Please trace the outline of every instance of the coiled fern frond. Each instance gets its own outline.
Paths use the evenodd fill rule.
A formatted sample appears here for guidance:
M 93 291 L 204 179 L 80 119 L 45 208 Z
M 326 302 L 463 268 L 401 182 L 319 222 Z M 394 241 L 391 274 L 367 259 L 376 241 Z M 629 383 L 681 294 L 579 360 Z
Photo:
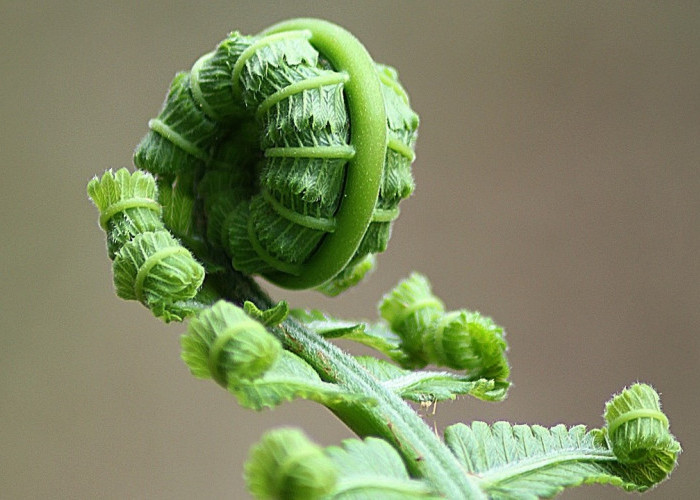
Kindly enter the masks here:
M 282 286 L 292 288 L 322 287 L 322 291 L 333 295 L 358 282 L 372 266 L 372 255 L 385 250 L 400 201 L 410 195 L 414 187 L 411 173 L 418 122 L 394 69 L 374 63 L 357 39 L 332 24 L 316 20 L 299 20 L 278 25 L 255 37 L 232 32 L 214 51 L 199 58 L 190 71 L 176 74 L 160 114 L 149 122 L 150 130 L 134 153 L 135 165 L 168 180 L 184 174 L 195 176 L 209 244 L 227 253 L 235 269 L 247 274 L 260 274 Z

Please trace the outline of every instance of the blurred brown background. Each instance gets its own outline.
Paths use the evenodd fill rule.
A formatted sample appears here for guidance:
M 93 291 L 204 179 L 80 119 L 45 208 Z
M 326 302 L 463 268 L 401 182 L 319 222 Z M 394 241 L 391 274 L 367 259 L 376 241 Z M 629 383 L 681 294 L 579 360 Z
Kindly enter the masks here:
M 299 306 L 320 306 L 342 316 L 374 318 L 379 297 L 413 269 L 426 273 L 450 308 L 465 306 L 491 315 L 508 330 L 514 386 L 506 403 L 489 404 L 467 399 L 437 406 L 438 427 L 459 421 L 503 419 L 523 423 L 600 425 L 604 402 L 623 387 L 638 380 L 654 383 L 685 451 L 672 479 L 647 495 L 649 499 L 697 498 L 700 409 L 698 391 L 700 276 L 700 2 L 297 2 L 280 5 L 262 2 L 4 2 L 0 3 L 1 224 L 0 489 L 1 498 L 247 498 L 241 478 L 246 451 L 268 427 L 297 424 L 323 445 L 337 443 L 350 433 L 324 409 L 301 401 L 259 414 L 245 410 L 215 384 L 194 380 L 178 357 L 182 325 L 163 326 L 138 305 L 115 298 L 97 214 L 84 193 L 88 179 L 106 169 L 131 165 L 131 152 L 146 130 L 147 120 L 156 115 L 172 76 L 211 49 L 234 28 L 250 34 L 287 17 L 312 16 L 333 20 L 358 35 L 376 59 L 396 66 L 421 118 L 415 196 L 403 205 L 390 247 L 370 282 L 332 301 L 311 293 L 273 293 Z M 584 487 L 562 495 L 570 499 L 626 497 L 612 488 Z

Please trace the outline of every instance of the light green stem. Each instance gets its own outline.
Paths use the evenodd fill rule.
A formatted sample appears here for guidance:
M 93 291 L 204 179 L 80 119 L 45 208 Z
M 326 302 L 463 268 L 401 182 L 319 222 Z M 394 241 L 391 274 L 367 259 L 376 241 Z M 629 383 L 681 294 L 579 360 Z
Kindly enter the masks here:
M 288 349 L 301 357 L 314 368 L 325 381 L 335 383 L 347 391 L 370 398 L 377 404 L 346 404 L 332 408 L 333 412 L 360 437 L 377 436 L 389 441 L 402 456 L 411 474 L 424 479 L 437 492 L 452 500 L 473 499 L 486 500 L 486 496 L 477 485 L 473 477 L 465 471 L 448 448 L 428 425 L 399 397 L 378 382 L 350 356 L 305 327 L 294 319 L 287 319 L 281 326 L 272 330 Z M 267 309 L 275 304 L 248 276 L 238 275 L 221 280 L 220 288 L 228 299 L 241 304 L 248 299 L 262 309 Z

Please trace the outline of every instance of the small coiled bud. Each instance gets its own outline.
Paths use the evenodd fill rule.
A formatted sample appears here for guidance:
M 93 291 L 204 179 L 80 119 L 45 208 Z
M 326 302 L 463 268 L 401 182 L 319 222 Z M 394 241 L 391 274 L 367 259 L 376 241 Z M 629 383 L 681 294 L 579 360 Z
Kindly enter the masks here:
M 169 304 L 187 300 L 195 296 L 204 279 L 204 269 L 192 256 L 190 252 L 166 230 L 161 230 L 138 234 L 118 251 L 113 262 L 114 283 L 117 295 L 123 299 L 139 301 L 150 308 L 161 307 L 167 311 Z
M 148 173 L 137 171 L 132 174 L 126 169 L 121 169 L 116 172 L 108 171 L 100 179 L 94 178 L 88 185 L 88 193 L 100 212 L 100 224 L 107 234 L 107 244 L 109 255 L 113 262 L 114 285 L 118 296 L 128 300 L 138 300 L 148 307 L 155 315 L 167 321 L 180 320 L 192 311 L 182 303 L 194 298 L 204 279 L 204 270 L 187 249 L 165 229 L 162 206 L 157 200 L 158 192 L 155 179 Z M 191 217 L 186 204 L 178 203 L 179 207 Z M 183 229 L 187 227 L 188 220 L 175 226 Z M 176 211 L 168 214 L 172 218 L 182 213 Z
M 389 323 L 389 328 L 401 338 L 401 349 L 408 357 L 401 362 L 405 366 L 423 366 L 430 364 L 468 371 L 468 377 L 474 380 L 484 378 L 497 381 L 506 381 L 510 371 L 505 354 L 507 347 L 502 328 L 495 324 L 491 319 L 476 312 L 462 310 L 446 312 L 442 301 L 433 294 L 427 278 L 414 272 L 410 277 L 399 283 L 389 294 L 385 295 L 379 307 L 380 316 Z
M 221 300 L 192 319 L 188 327 L 188 333 L 182 337 L 182 357 L 194 375 L 199 378 L 211 378 L 224 387 L 228 387 L 230 381 L 238 379 L 254 379 L 262 376 L 275 361 L 281 350 L 281 344 L 262 324 L 251 318 L 240 308 L 228 302 Z
M 617 394 L 606 404 L 604 416 L 607 426 L 605 430 L 610 447 L 623 468 L 620 472 L 631 478 L 635 483 L 651 487 L 665 478 L 675 467 L 681 448 L 680 444 L 670 432 L 668 419 L 661 409 L 658 393 L 649 385 L 637 383 Z
M 337 470 L 333 462 L 318 445 L 312 442 L 298 429 L 282 428 L 267 432 L 258 444 L 252 448 L 245 466 L 245 476 L 249 491 L 258 500 L 315 500 L 332 493 L 337 480 Z
M 88 194 L 100 212 L 99 224 L 107 235 L 107 244 L 109 257 L 113 260 L 118 250 L 127 242 L 137 235 L 146 232 L 164 229 L 161 213 L 161 205 L 156 201 L 157 191 L 155 180 L 150 174 L 138 171 L 132 174 L 127 169 L 123 168 L 115 172 L 109 170 L 105 172 L 101 178 L 94 177 L 89 183 L 87 189 Z
M 402 341 L 401 347 L 410 357 L 424 365 L 428 363 L 424 347 L 424 338 L 428 331 L 434 328 L 445 313 L 445 309 L 441 300 L 432 293 L 430 284 L 425 276 L 413 272 L 410 277 L 400 282 L 389 294 L 385 295 L 379 307 L 380 316 L 388 322 L 391 329 L 401 337 Z
M 491 318 L 483 316 L 477 312 L 460 310 L 445 314 L 435 327 L 428 329 L 424 338 L 426 356 L 430 362 L 459 370 L 466 370 L 472 378 L 484 378 L 494 380 L 505 380 L 509 374 L 509 369 L 505 357 L 505 352 L 507 345 L 503 337 L 503 329 L 494 323 Z

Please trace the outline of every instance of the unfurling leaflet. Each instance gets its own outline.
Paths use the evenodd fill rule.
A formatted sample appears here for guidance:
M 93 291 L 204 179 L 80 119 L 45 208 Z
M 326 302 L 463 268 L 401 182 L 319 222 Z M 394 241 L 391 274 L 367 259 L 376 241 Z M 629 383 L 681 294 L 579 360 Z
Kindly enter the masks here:
M 520 498 L 551 498 L 565 489 L 585 484 L 611 484 L 628 491 L 644 491 L 664 480 L 675 467 L 680 445 L 669 432 L 666 418 L 659 410 L 658 396 L 652 387 L 644 384 L 636 384 L 614 397 L 606 406 L 606 428 L 588 430 L 582 425 L 570 427 L 560 424 L 550 428 L 537 425 L 513 425 L 507 422 L 497 422 L 491 425 L 475 421 L 471 425 L 457 424 L 445 428 L 445 441 L 468 472 L 475 475 L 480 488 L 491 498 L 501 500 Z
M 162 209 L 157 200 L 157 191 L 154 178 L 149 174 L 138 171 L 132 174 L 125 169 L 121 169 L 116 172 L 108 171 L 100 179 L 94 178 L 88 185 L 88 193 L 100 212 L 100 224 L 107 234 L 108 253 L 113 260 L 114 285 L 118 296 L 125 299 L 140 301 L 165 321 L 182 320 L 189 312 L 186 302 L 196 295 L 204 279 L 204 269 L 184 246 L 165 228 L 162 218 Z
M 298 429 L 282 428 L 267 432 L 258 444 L 251 449 L 245 468 L 245 475 L 249 490 L 255 498 L 263 500 L 315 500 L 323 497 L 332 491 L 337 479 L 337 470 L 332 461 L 319 446 L 312 442 Z
M 680 444 L 670 432 L 668 419 L 661 409 L 659 395 L 651 386 L 644 384 L 635 384 L 613 397 L 606 405 L 604 417 L 607 425 L 604 430 L 606 439 L 620 464 L 619 472 L 625 479 L 648 488 L 665 479 L 675 467 L 681 448 Z
M 202 311 L 189 323 L 187 335 L 182 336 L 182 357 L 194 376 L 201 378 L 211 378 L 224 387 L 228 388 L 229 382 L 244 379 L 255 379 L 261 377 L 277 359 L 282 349 L 278 340 L 266 330 L 262 324 L 248 316 L 241 308 L 223 300 L 217 302 L 211 307 Z
M 414 273 L 385 296 L 379 307 L 380 314 L 388 323 L 390 327 L 401 339 L 401 349 L 408 355 L 403 365 L 417 367 L 433 364 L 466 371 L 472 379 L 484 378 L 499 381 L 505 381 L 510 372 L 505 355 L 507 345 L 504 339 L 504 331 L 488 317 L 483 316 L 477 312 L 462 310 L 446 312 L 442 301 L 433 294 L 429 282 L 424 276 Z

